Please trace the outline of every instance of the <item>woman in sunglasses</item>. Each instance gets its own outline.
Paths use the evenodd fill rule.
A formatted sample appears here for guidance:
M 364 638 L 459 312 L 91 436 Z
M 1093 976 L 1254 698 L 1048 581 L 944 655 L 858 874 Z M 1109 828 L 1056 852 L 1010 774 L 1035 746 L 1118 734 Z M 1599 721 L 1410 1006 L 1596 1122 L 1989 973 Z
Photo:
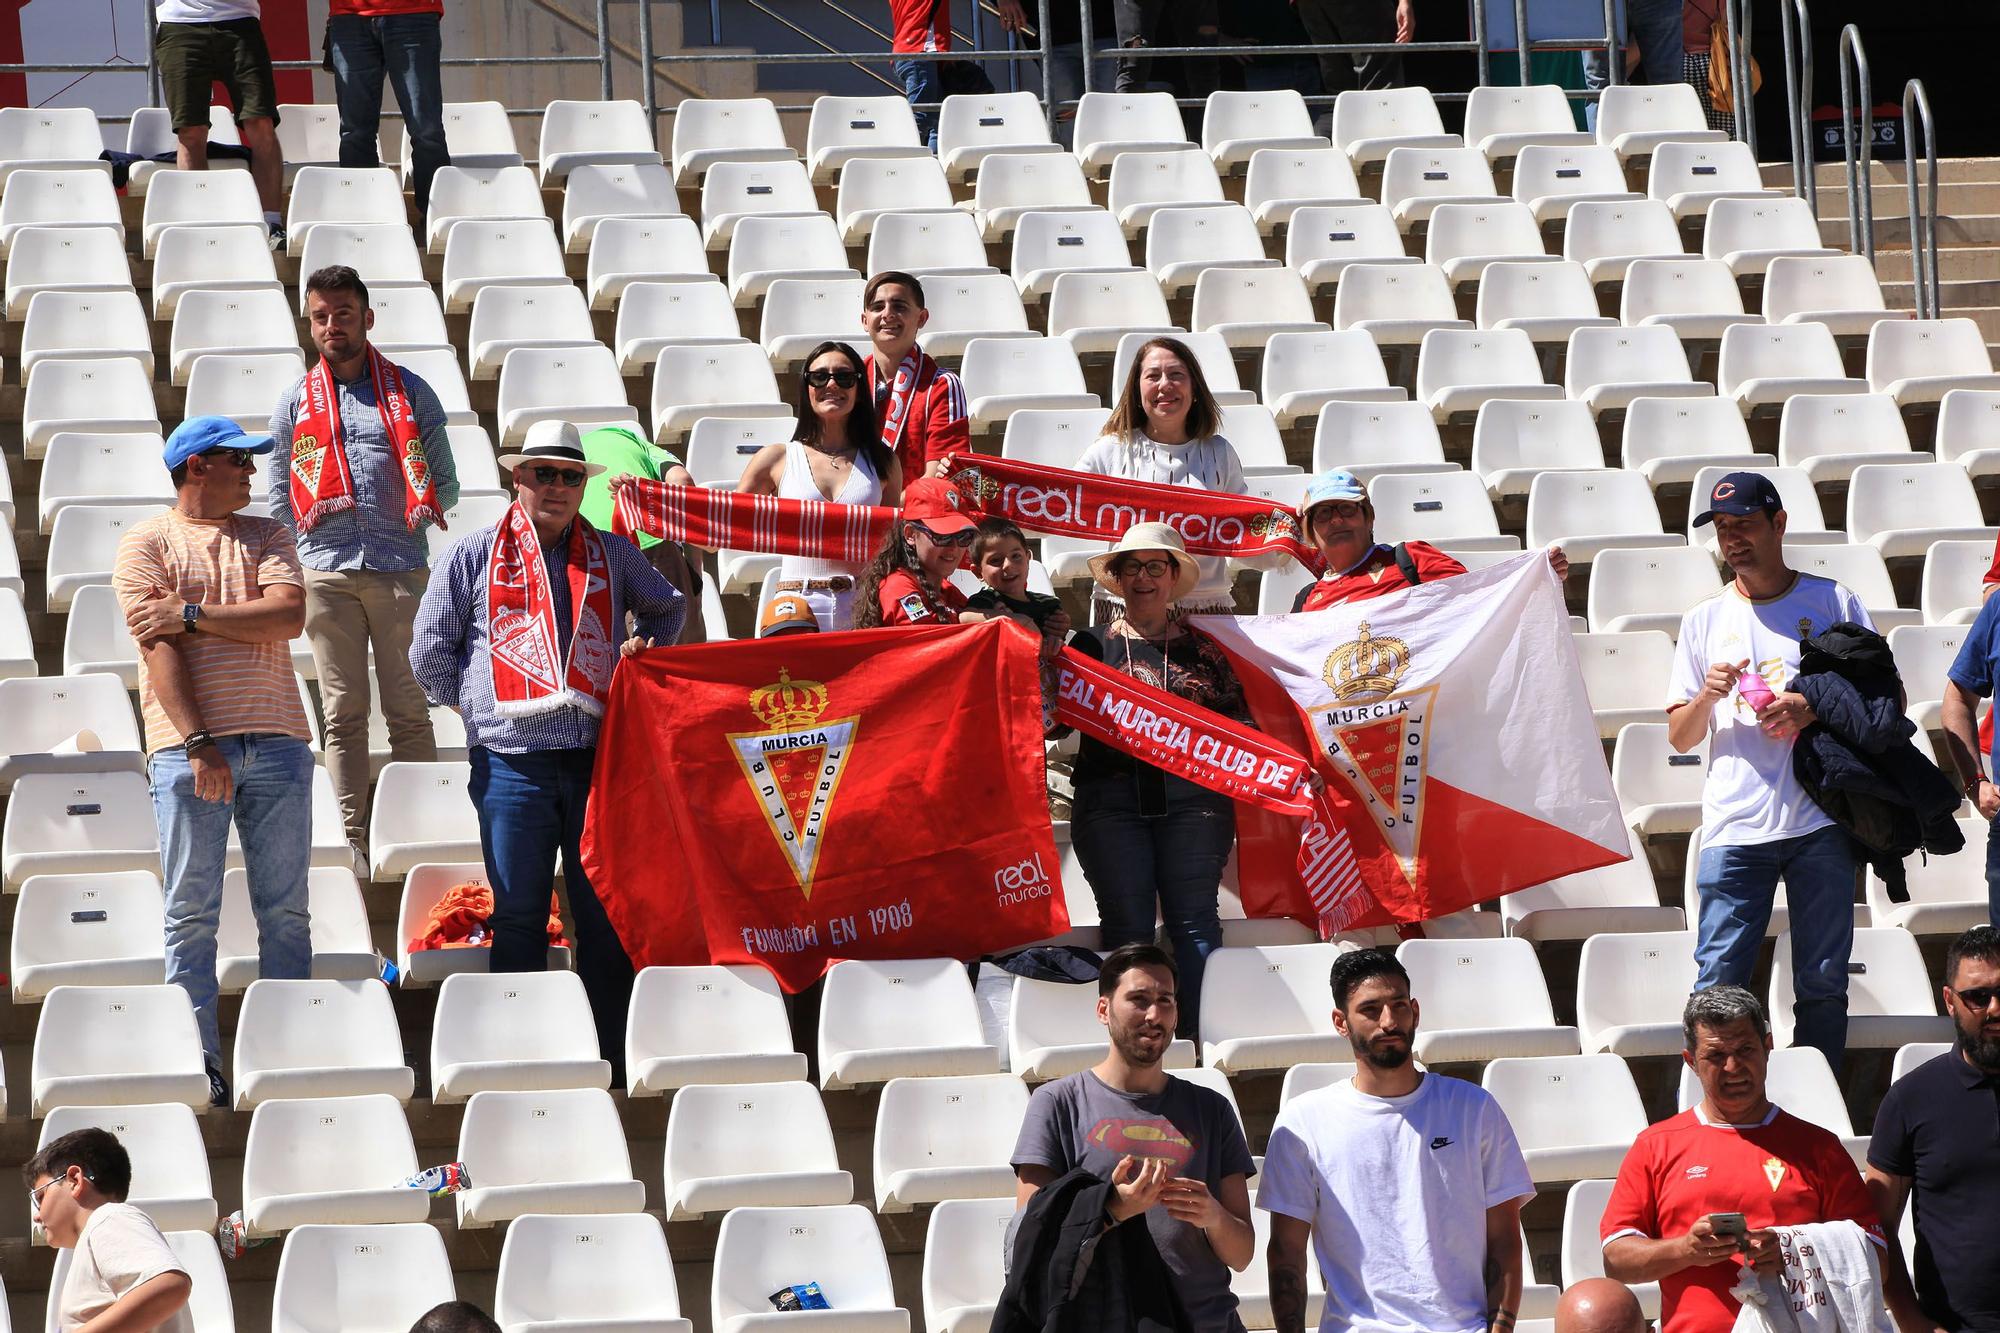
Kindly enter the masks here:
M 891 625 L 955 624 L 966 607 L 966 595 L 948 581 L 969 555 L 977 524 L 962 493 L 951 483 L 938 477 L 913 480 L 904 497 L 900 517 L 863 573 L 856 594 L 854 629 Z
M 1146 341 L 1133 359 L 1118 400 L 1099 439 L 1088 448 L 1074 466 L 1080 471 L 1158 484 L 1169 484 L 1239 494 L 1248 490 L 1238 453 L 1220 431 L 1222 415 L 1193 352 L 1176 338 L 1160 337 Z M 1186 557 L 1194 560 L 1199 580 L 1177 610 L 1186 614 L 1235 612 L 1228 561 L 1220 557 Z M 1118 605 L 1116 589 L 1100 589 L 1094 593 L 1095 619 L 1101 619 Z
M 1222 871 L 1236 835 L 1231 800 L 1084 736 L 1073 769 L 1072 836 L 1078 859 L 1099 907 L 1103 950 L 1153 939 L 1156 908 L 1166 927 L 1179 975 L 1179 1035 L 1191 1036 L 1200 1012 L 1200 990 L 1206 956 L 1222 943 L 1217 900 Z M 1237 719 L 1248 720 L 1241 685 L 1227 658 L 1210 637 L 1184 624 L 1175 613 L 1177 603 L 1196 591 L 1201 570 L 1175 529 L 1165 524 L 1142 523 L 1131 527 L 1109 551 L 1091 558 L 1090 571 L 1101 588 L 1117 595 L 1119 610 L 1109 623 L 1077 632 L 1069 646 L 1156 688 Z
M 859 353 L 843 342 L 827 341 L 816 347 L 807 359 L 795 403 L 796 426 L 792 442 L 765 446 L 746 468 L 738 486 L 739 492 L 829 503 L 894 506 L 900 502 L 903 488 L 900 466 L 894 454 L 881 443 L 872 400 L 862 389 L 865 374 Z M 852 564 L 800 557 L 783 557 L 774 592 L 798 594 L 808 602 L 820 624 L 828 630 L 849 626 L 859 569 Z

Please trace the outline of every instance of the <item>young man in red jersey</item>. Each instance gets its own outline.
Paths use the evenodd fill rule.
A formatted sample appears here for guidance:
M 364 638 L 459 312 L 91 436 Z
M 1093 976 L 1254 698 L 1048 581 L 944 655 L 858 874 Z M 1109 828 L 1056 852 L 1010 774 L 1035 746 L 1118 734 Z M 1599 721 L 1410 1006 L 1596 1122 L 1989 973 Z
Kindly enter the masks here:
M 868 387 L 873 396 L 883 444 L 898 457 L 906 485 L 924 476 L 943 476 L 943 458 L 969 449 L 966 397 L 958 375 L 942 370 L 935 360 L 917 346 L 917 337 L 929 318 L 921 282 L 907 272 L 887 271 L 874 275 L 866 284 L 861 322 L 873 348 L 867 362 Z

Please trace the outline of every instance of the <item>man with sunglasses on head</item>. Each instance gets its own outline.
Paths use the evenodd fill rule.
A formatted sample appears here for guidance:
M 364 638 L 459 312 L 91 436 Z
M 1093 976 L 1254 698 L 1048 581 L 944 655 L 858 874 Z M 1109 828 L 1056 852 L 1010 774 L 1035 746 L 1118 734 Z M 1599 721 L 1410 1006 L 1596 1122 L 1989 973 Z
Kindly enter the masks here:
M 411 668 L 428 698 L 461 714 L 469 748 L 471 800 L 478 812 L 485 865 L 495 900 L 490 964 L 493 972 L 543 971 L 547 966 L 547 929 L 556 862 L 561 855 L 580 975 L 592 1007 L 601 1053 L 614 1067 L 614 1086 L 622 1084 L 625 1022 L 633 979 L 632 965 L 585 872 L 578 853 L 599 729 L 618 660 L 676 640 L 686 608 L 681 595 L 625 537 L 599 531 L 578 513 L 587 479 L 606 470 L 587 459 L 576 427 L 568 422 L 544 421 L 531 425 L 522 448 L 497 460 L 512 476 L 517 498 L 497 524 L 466 534 L 444 554 L 419 608 L 410 655 Z
M 1914 1296 L 1901 1282 L 1887 1286 L 1890 1310 L 1901 1329 L 2000 1331 L 2000 1236 L 1993 1225 L 2000 1196 L 2000 930 L 1980 924 L 1959 935 L 1948 948 L 1943 965 L 1943 1000 L 1957 1031 L 1952 1048 L 1913 1069 L 1891 1087 L 1880 1105 L 1869 1144 L 1866 1180 L 1887 1234 L 1896 1234 L 1905 1206 L 1914 1207 Z M 1899 1247 L 1889 1249 L 1889 1262 L 1900 1267 L 1903 1257 Z
M 240 513 L 251 501 L 254 458 L 275 448 L 270 435 L 248 436 L 229 418 L 208 415 L 184 420 L 167 439 L 163 458 L 176 491 L 175 507 L 128 530 L 115 555 L 112 582 L 139 653 L 138 677 L 165 885 L 166 979 L 187 989 L 196 1014 L 215 1106 L 227 1105 L 217 1015 L 216 937 L 231 824 L 240 838 L 259 941 L 259 976 L 268 979 L 301 979 L 310 976 L 311 946 L 307 900 L 313 758 L 288 646 L 306 622 L 304 580 L 292 534 L 276 520 Z
M 899 458 L 905 485 L 925 476 L 943 476 L 945 457 L 969 450 L 966 396 L 958 375 L 945 371 L 917 345 L 918 334 L 930 318 L 919 279 L 901 271 L 884 271 L 871 277 L 865 287 L 861 323 L 873 347 L 867 363 L 868 388 L 873 397 L 882 443 Z

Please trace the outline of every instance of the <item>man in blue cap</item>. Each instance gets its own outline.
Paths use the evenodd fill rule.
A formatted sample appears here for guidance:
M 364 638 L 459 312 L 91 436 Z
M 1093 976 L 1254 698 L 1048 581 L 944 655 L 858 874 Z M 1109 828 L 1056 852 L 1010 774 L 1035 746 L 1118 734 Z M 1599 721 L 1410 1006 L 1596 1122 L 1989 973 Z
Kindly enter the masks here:
M 1741 470 L 1716 481 L 1693 525 L 1713 525 L 1720 552 L 1735 577 L 1718 593 L 1693 606 L 1683 617 L 1667 702 L 1669 742 L 1682 754 L 1708 743 L 1698 870 L 1697 988 L 1750 984 L 1780 877 L 1787 887 L 1794 974 L 1796 1043 L 1819 1048 L 1839 1073 L 1847 1028 L 1847 968 L 1852 942 L 1856 858 L 1849 835 L 1806 794 L 1791 764 L 1794 740 L 1816 718 L 1804 696 L 1789 688 L 1799 671 L 1802 641 L 1842 621 L 1873 627 L 1858 597 L 1834 580 L 1789 569 L 1782 550 L 1787 518 L 1774 483 L 1761 474 Z
M 258 939 L 261 978 L 301 979 L 310 976 L 311 946 L 307 898 L 313 757 L 287 644 L 304 628 L 304 582 L 294 540 L 282 523 L 239 513 L 251 500 L 254 457 L 274 449 L 270 435 L 249 436 L 226 417 L 188 418 L 169 435 L 163 457 L 177 494 L 173 509 L 133 526 L 120 543 L 111 579 L 139 652 L 138 677 L 165 885 L 166 978 L 190 993 L 207 1062 L 214 1105 L 226 1105 L 217 1016 L 216 936 L 231 823 L 240 836 Z

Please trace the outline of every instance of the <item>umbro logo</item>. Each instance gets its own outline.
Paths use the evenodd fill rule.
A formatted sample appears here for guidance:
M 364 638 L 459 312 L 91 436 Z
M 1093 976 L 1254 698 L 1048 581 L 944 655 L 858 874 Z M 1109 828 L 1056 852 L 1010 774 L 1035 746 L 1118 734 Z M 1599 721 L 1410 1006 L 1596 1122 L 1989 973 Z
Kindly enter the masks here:
M 1441 1149 L 1452 1145 L 1454 1140 L 1447 1136 L 1437 1136 L 1432 1139 L 1429 1146 L 1433 1150 Z
M 1692 1165 L 1686 1168 L 1685 1174 L 1686 1178 L 1693 1180 L 1705 1179 L 1709 1169 L 1706 1165 Z

